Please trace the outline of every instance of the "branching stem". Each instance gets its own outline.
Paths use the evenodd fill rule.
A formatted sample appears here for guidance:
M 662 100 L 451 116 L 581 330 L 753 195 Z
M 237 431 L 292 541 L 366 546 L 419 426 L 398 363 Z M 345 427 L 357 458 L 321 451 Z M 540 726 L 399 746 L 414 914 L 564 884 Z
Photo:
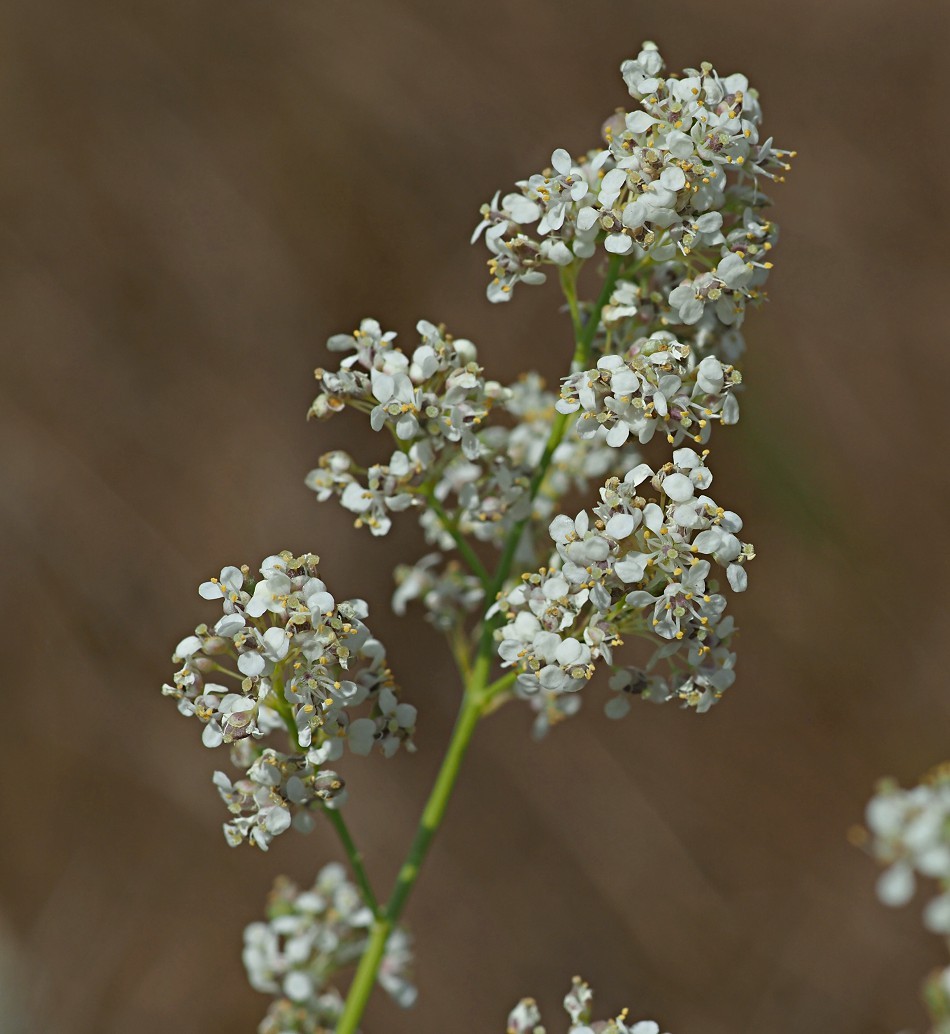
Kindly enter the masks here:
M 360 887 L 377 916 L 369 940 L 351 985 L 335 1034 L 355 1034 L 375 983 L 388 940 L 406 906 L 432 842 L 442 822 L 464 758 L 479 720 L 491 709 L 493 700 L 513 683 L 516 674 L 508 672 L 493 682 L 489 682 L 494 655 L 494 632 L 502 615 L 487 616 L 510 575 L 519 544 L 530 517 L 520 520 L 509 530 L 496 571 L 490 576 L 449 517 L 429 492 L 427 496 L 443 526 L 453 537 L 464 559 L 486 588 L 478 650 L 470 672 L 461 671 L 465 689 L 452 736 L 405 861 L 399 871 L 391 897 L 384 907 L 376 905 L 358 853 L 341 821 L 338 829 Z M 603 309 L 611 295 L 623 263 L 621 256 L 612 256 L 599 297 L 582 323 L 576 292 L 577 262 L 562 272 L 561 282 L 574 327 L 575 346 L 572 368 L 585 369 L 589 364 L 591 351 Z M 560 413 L 554 418 L 544 450 L 529 485 L 529 502 L 533 502 L 541 488 L 552 459 L 569 426 L 570 416 Z M 340 813 L 327 809 L 332 821 Z

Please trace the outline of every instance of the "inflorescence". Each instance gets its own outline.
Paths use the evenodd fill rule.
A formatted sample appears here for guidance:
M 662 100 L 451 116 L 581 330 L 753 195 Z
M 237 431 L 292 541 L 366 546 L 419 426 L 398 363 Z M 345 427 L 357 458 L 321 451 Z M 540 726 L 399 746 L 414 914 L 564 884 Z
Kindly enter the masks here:
M 599 310 L 578 307 L 578 328 L 589 342 L 555 395 L 532 376 L 507 386 L 485 378 L 474 345 L 425 320 L 417 325 L 422 342 L 408 355 L 375 320 L 364 320 L 357 332 L 330 338 L 329 349 L 349 353 L 336 371 L 317 370 L 320 389 L 310 414 L 322 419 L 348 406 L 369 414 L 373 429 L 390 431 L 395 448 L 388 461 L 363 467 L 341 450 L 325 454 L 307 480 L 321 501 L 333 496 L 376 536 L 389 532 L 394 514 L 414 510 L 433 548 L 413 567 L 399 566 L 396 611 L 419 598 L 436 626 L 451 633 L 487 602 L 500 661 L 518 674 L 512 691 L 534 707 L 537 735 L 581 705 L 578 694 L 601 660 L 612 668 L 609 716 L 626 714 L 632 695 L 707 710 L 734 680 L 733 626 L 723 590 L 743 591 L 755 549 L 740 537 L 742 520 L 710 498 L 709 443 L 715 424 L 734 425 L 739 417 L 741 331 L 746 305 L 761 300 L 777 230 L 761 213 L 769 202 L 762 183 L 781 180 L 789 154 L 760 139 L 758 96 L 741 74 L 722 78 L 707 64 L 666 79 L 657 48 L 649 44 L 621 70 L 637 109 L 613 114 L 602 126 L 605 146 L 575 160 L 562 148 L 552 153 L 551 168 L 517 183 L 518 189 L 485 205 L 475 239 L 483 237 L 491 253 L 489 299 L 507 301 L 516 283 L 539 284 L 553 268 L 572 290 L 579 266 L 602 249 L 612 261 L 607 296 Z M 524 575 L 509 579 L 486 601 L 487 578 L 457 556 L 473 541 L 500 549 L 521 527 L 516 558 Z M 571 420 L 540 485 L 534 483 L 549 428 L 558 415 Z M 599 505 L 570 517 L 555 506 L 569 491 L 590 495 L 599 481 Z M 631 637 L 645 640 L 650 648 L 638 664 L 620 664 L 614 653 Z M 671 458 L 649 466 L 639 451 L 660 440 L 673 449 Z
M 386 536 L 398 514 L 414 513 L 429 545 L 421 561 L 397 567 L 393 609 L 400 614 L 416 599 L 450 640 L 464 677 L 479 671 L 479 708 L 518 696 L 533 708 L 537 735 L 576 710 L 597 667 L 610 669 L 606 714 L 619 719 L 637 696 L 707 711 L 734 681 L 733 620 L 726 613 L 728 593 L 744 591 L 753 550 L 739 516 L 710 496 L 712 428 L 738 422 L 746 308 L 763 300 L 778 228 L 762 214 L 770 202 L 763 188 L 782 179 L 791 155 L 761 137 L 758 96 L 742 75 L 721 76 L 708 64 L 669 76 L 654 44 L 620 69 L 634 105 L 609 116 L 601 127 L 602 146 L 577 157 L 558 147 L 547 167 L 484 206 L 473 239 L 489 249 L 489 300 L 508 301 L 517 284 L 539 284 L 556 272 L 573 321 L 575 345 L 572 367 L 554 391 L 532 372 L 507 385 L 486 377 L 474 344 L 425 319 L 416 324 L 420 342 L 407 351 L 373 318 L 327 342 L 342 358 L 335 369 L 320 368 L 310 416 L 321 420 L 354 409 L 392 443 L 379 462 L 363 463 L 340 449 L 324 454 L 306 480 L 320 501 L 335 498 L 372 536 Z M 340 832 L 360 887 L 348 884 L 340 866 L 326 866 L 308 892 L 282 881 L 273 892 L 268 922 L 247 927 L 245 959 L 252 985 L 277 997 L 260 1028 L 261 1034 L 354 1030 L 357 1017 L 329 980 L 363 954 L 373 932 L 379 980 L 403 1006 L 413 1001 L 408 934 L 394 924 L 407 888 L 394 892 L 392 914 L 377 906 L 338 810 L 346 795 L 337 767 L 344 755 L 412 749 L 417 710 L 400 698 L 362 599 L 337 601 L 317 574 L 318 557 L 284 552 L 265 559 L 257 577 L 246 567 L 227 567 L 198 589 L 223 612 L 180 642 L 173 657 L 180 669 L 163 691 L 200 724 L 207 748 L 228 747 L 239 777 L 216 771 L 214 783 L 229 810 L 226 840 L 265 848 L 287 827 L 310 828 L 315 810 L 327 809 Z M 660 1034 L 653 1021 L 590 1023 L 590 990 L 578 980 L 565 1001 L 573 1033 Z M 526 999 L 509 1015 L 508 1034 L 543 1034 L 536 1004 Z M 577 297 L 580 268 L 598 258 L 603 285 L 595 302 Z M 908 862 L 899 851 L 886 886 L 907 888 Z M 621 654 L 631 639 L 646 644 L 641 654 Z M 375 970 L 354 982 L 365 996 Z M 492 660 L 506 673 L 488 685 Z
M 233 818 L 223 826 L 228 843 L 236 846 L 245 840 L 263 849 L 293 824 L 305 832 L 312 827 L 311 804 L 342 804 L 344 781 L 329 765 L 339 760 L 346 750 L 364 756 L 376 746 L 389 757 L 404 743 L 411 749 L 417 709 L 399 700 L 382 646 L 363 622 L 369 612 L 364 600 L 335 601 L 317 574 L 319 558 L 311 554 L 295 557 L 286 552 L 266 558 L 255 581 L 247 568 L 227 567 L 198 589 L 203 599 L 221 601 L 223 615 L 211 626 L 203 624 L 179 643 L 173 658 L 183 665 L 162 692 L 178 699 L 179 711 L 203 723 L 202 740 L 206 747 L 230 746 L 231 761 L 246 774 L 234 783 L 225 772 L 215 772 L 214 781 Z M 289 752 L 271 745 L 280 733 L 285 744 L 288 732 L 295 750 Z

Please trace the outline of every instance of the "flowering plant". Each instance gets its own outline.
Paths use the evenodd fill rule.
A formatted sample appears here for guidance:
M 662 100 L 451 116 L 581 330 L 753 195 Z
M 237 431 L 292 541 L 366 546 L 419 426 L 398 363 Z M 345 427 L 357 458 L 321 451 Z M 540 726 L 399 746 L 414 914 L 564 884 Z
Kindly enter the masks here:
M 417 323 L 418 343 L 404 352 L 374 319 L 327 342 L 342 357 L 336 368 L 316 370 L 318 391 L 309 414 L 321 421 L 348 407 L 364 413 L 393 449 L 384 462 L 364 463 L 341 450 L 324 454 L 306 481 L 320 500 L 336 499 L 372 536 L 386 535 L 396 514 L 415 514 L 431 549 L 420 561 L 396 567 L 395 612 L 418 602 L 449 643 L 463 686 L 458 721 L 413 841 L 387 901 L 376 896 L 344 818 L 348 756 L 411 750 L 418 712 L 399 690 L 362 600 L 337 600 L 320 577 L 317 555 L 272 554 L 258 568 L 228 566 L 198 589 L 222 611 L 181 641 L 174 653 L 179 669 L 164 691 L 201 724 L 206 748 L 227 747 L 237 776 L 218 771 L 213 778 L 228 811 L 226 841 L 266 849 L 291 826 L 306 833 L 321 814 L 334 826 L 350 864 L 352 883 L 339 865 L 326 866 L 308 891 L 278 881 L 266 922 L 248 927 L 244 958 L 253 986 L 276 997 L 259 1030 L 353 1033 L 377 981 L 403 1006 L 413 1003 L 410 938 L 399 922 L 447 805 L 470 739 L 483 716 L 516 699 L 533 710 L 537 737 L 578 710 L 598 666 L 609 672 L 605 712 L 615 720 L 629 713 L 636 697 L 706 712 L 734 681 L 733 622 L 726 612 L 729 593 L 745 591 L 753 550 L 737 514 L 713 501 L 709 446 L 714 426 L 738 422 L 745 309 L 763 299 L 777 227 L 764 216 L 767 184 L 782 179 L 789 155 L 761 137 L 758 97 L 743 75 L 720 76 L 709 63 L 668 77 L 656 46 L 648 42 L 621 70 L 634 106 L 602 123 L 603 146 L 576 158 L 558 147 L 548 167 L 485 204 L 474 237 L 489 249 L 489 301 L 508 301 L 517 283 L 538 284 L 556 273 L 572 324 L 573 353 L 558 392 L 530 372 L 510 385 L 486 378 L 475 345 L 426 320 Z M 590 991 L 577 980 L 565 1001 L 574 1034 L 598 1030 L 658 1034 L 654 1022 L 591 1024 Z M 526 998 L 509 1015 L 509 1032 L 541 1032 L 538 1008 Z M 600 278 L 591 300 L 582 298 L 581 270 Z M 357 966 L 345 998 L 336 986 L 338 973 Z M 563 510 L 574 493 L 586 501 L 573 515 Z

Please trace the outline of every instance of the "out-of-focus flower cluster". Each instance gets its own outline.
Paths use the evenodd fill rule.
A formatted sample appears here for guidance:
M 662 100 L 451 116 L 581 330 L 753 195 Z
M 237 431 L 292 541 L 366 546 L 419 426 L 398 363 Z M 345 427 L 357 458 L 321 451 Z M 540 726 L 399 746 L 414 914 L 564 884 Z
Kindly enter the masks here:
M 632 1021 L 628 1019 L 628 1009 L 615 1018 L 604 1021 L 592 1021 L 593 994 L 589 986 L 575 976 L 570 992 L 564 998 L 564 1007 L 571 1021 L 567 1034 L 660 1034 L 660 1027 L 656 1022 L 649 1020 Z M 508 1016 L 507 1034 L 546 1034 L 546 1028 L 541 1025 L 541 1014 L 534 999 L 527 998 L 521 1000 Z
M 877 884 L 877 893 L 882 902 L 893 907 L 907 904 L 915 894 L 917 877 L 934 880 L 941 891 L 925 905 L 923 919 L 926 927 L 950 940 L 950 762 L 935 768 L 919 785 L 904 790 L 893 780 L 882 780 L 866 809 L 866 823 L 870 838 L 868 847 L 878 862 L 886 867 Z M 950 1034 L 950 966 L 932 972 L 925 982 L 923 996 L 932 1020 L 930 1034 Z
M 317 574 L 318 556 L 283 553 L 266 558 L 255 580 L 247 567 L 227 567 L 198 589 L 203 599 L 220 602 L 224 613 L 211 625 L 203 624 L 179 643 L 172 658 L 182 666 L 162 692 L 177 699 L 180 712 L 203 723 L 202 740 L 207 747 L 230 746 L 232 761 L 245 775 L 234 782 L 225 772 L 215 772 L 214 782 L 233 817 L 224 827 L 227 840 L 234 846 L 245 840 L 263 849 L 292 823 L 304 831 L 311 827 L 310 806 L 323 802 L 342 803 L 343 781 L 331 767 L 347 750 L 366 756 L 375 745 L 388 757 L 404 743 L 411 750 L 417 710 L 398 699 L 383 647 L 364 624 L 369 611 L 363 600 L 336 601 Z
M 312 887 L 303 891 L 284 876 L 277 879 L 268 903 L 267 922 L 254 922 L 245 929 L 243 959 L 251 987 L 276 997 L 259 1027 L 259 1034 L 331 1034 L 342 1010 L 342 999 L 331 981 L 340 971 L 356 965 L 366 948 L 375 916 L 363 902 L 356 887 L 346 879 L 344 867 L 332 862 L 320 871 Z M 412 952 L 409 935 L 399 927 L 389 937 L 377 981 L 403 1008 L 413 1005 L 417 991 L 411 981 Z
M 604 146 L 575 159 L 563 147 L 552 152 L 551 167 L 517 183 L 518 191 L 496 196 L 484 209 L 473 239 L 483 236 L 491 254 L 488 296 L 493 301 L 507 301 L 516 283 L 543 283 L 548 267 L 563 267 L 595 255 L 599 244 L 610 254 L 629 257 L 641 272 L 629 285 L 625 301 L 640 325 L 682 324 L 687 327 L 739 327 L 748 301 L 761 299 L 776 227 L 758 214 L 770 202 L 762 191 L 762 180 L 782 180 L 790 155 L 760 137 L 761 110 L 756 92 L 743 75 L 720 76 L 708 62 L 679 76 L 664 76 L 664 63 L 654 43 L 646 43 L 636 59 L 625 62 L 620 70 L 637 109 L 613 114 L 602 126 Z
M 877 887 L 878 895 L 883 903 L 893 906 L 903 905 L 910 901 L 916 889 L 916 875 L 936 880 L 943 892 L 927 904 L 924 913 L 924 924 L 934 932 L 950 937 L 950 764 L 934 770 L 929 778 L 911 789 L 904 789 L 891 780 L 882 781 L 875 796 L 867 805 L 866 820 L 871 837 L 871 849 L 876 859 L 886 868 L 879 879 Z
M 715 562 L 736 592 L 746 588 L 745 562 L 754 556 L 752 547 L 737 536 L 743 524 L 737 515 L 718 506 L 705 492 L 713 476 L 694 449 L 675 450 L 672 462 L 655 472 L 644 463 L 605 484 L 593 516 L 582 510 L 574 519 L 560 514 L 549 526 L 555 549 L 549 565 L 523 579 L 499 601 L 507 622 L 496 634 L 501 662 L 517 669 L 516 692 L 530 700 L 538 713 L 537 734 L 579 706 L 576 694 L 592 676 L 597 660 L 613 661 L 613 652 L 629 636 L 643 636 L 653 643 L 654 653 L 643 669 L 620 669 L 611 680 L 617 695 L 607 704 L 607 713 L 618 718 L 628 711 L 631 694 L 659 701 L 675 698 L 705 712 L 733 681 L 734 655 L 727 646 L 734 626 L 723 614 L 726 603 L 710 573 Z

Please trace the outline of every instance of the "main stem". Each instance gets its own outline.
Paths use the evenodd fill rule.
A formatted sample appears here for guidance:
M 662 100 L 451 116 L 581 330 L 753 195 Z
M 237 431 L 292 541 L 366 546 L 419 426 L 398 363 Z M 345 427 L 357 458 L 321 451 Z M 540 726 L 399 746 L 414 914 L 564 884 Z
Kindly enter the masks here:
M 349 991 L 343 1013 L 336 1028 L 336 1034 L 354 1034 L 372 992 L 388 939 L 405 907 L 431 843 L 442 821 L 464 757 L 487 700 L 486 687 L 491 664 L 491 655 L 479 655 L 466 689 L 450 742 L 408 854 L 399 872 L 392 895 L 383 912 L 375 921 L 368 946 L 361 959 Z
M 371 995 L 388 940 L 407 903 L 433 839 L 442 822 L 465 755 L 478 722 L 488 709 L 495 694 L 511 683 L 508 675 L 489 685 L 489 680 L 494 653 L 494 632 L 498 619 L 483 617 L 478 652 L 467 683 L 451 739 L 407 856 L 400 870 L 391 897 L 383 909 L 378 909 L 368 945 L 361 959 L 349 991 L 335 1034 L 354 1034 Z M 622 267 L 622 257 L 612 256 L 601 292 L 588 316 L 586 324 L 581 323 L 576 292 L 577 264 L 562 273 L 561 282 L 571 314 L 575 338 L 572 368 L 584 369 L 589 363 L 593 341 L 600 323 L 601 313 L 609 299 Z M 486 586 L 485 613 L 490 608 L 509 577 L 518 546 L 529 518 L 525 518 L 514 525 L 510 531 L 494 576 L 489 580 L 480 564 L 473 569 Z M 541 487 L 554 454 L 568 427 L 570 416 L 558 413 L 553 421 L 545 447 L 529 487 L 529 499 L 533 502 Z

